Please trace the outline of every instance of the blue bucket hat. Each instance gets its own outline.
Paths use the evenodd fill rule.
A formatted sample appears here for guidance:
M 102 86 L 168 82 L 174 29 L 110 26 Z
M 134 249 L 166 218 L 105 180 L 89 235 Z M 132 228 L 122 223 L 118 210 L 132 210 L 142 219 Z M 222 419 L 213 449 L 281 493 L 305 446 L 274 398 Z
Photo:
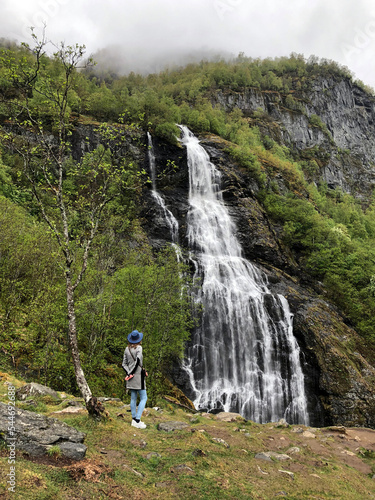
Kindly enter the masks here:
M 129 334 L 127 338 L 129 343 L 138 343 L 142 340 L 143 336 L 143 333 L 139 332 L 138 330 L 134 330 Z

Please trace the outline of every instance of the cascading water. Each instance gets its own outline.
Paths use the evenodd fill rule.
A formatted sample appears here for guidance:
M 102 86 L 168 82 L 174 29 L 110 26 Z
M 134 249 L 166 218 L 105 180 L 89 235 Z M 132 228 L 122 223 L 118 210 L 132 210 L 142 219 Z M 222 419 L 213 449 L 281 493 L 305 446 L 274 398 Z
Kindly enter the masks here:
M 148 142 L 148 154 L 151 177 L 152 185 L 152 195 L 162 210 L 166 221 L 170 230 L 172 244 L 176 245 L 178 242 L 178 235 L 179 227 L 178 222 L 170 210 L 167 208 L 163 198 L 157 191 L 156 186 L 156 164 L 153 144 L 152 142 L 152 138 L 149 132 L 147 132 Z M 178 248 L 175 246 L 176 252 Z
M 195 300 L 202 304 L 202 318 L 200 326 L 195 330 L 187 354 L 185 367 L 190 377 L 195 394 L 194 404 L 197 408 L 216 409 L 239 412 L 244 417 L 260 423 L 276 421 L 283 417 L 290 423 L 309 424 L 304 385 L 304 378 L 300 363 L 299 348 L 293 335 L 291 314 L 286 299 L 279 295 L 274 295 L 268 290 L 266 278 L 257 268 L 241 256 L 241 248 L 235 236 L 235 227 L 224 204 L 220 190 L 220 173 L 210 161 L 207 153 L 199 143 L 198 139 L 184 126 L 180 126 L 182 133 L 181 141 L 187 149 L 190 183 L 189 193 L 188 238 L 196 271 L 194 276 L 202 281 Z

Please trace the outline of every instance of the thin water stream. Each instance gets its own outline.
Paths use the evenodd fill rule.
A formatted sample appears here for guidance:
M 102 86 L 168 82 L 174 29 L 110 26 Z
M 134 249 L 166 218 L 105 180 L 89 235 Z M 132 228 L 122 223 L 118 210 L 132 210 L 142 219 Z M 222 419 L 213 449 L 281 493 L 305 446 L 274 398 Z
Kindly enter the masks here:
M 162 210 L 170 231 L 171 239 L 173 244 L 178 244 L 178 235 L 179 227 L 178 222 L 171 211 L 167 207 L 163 198 L 158 192 L 156 186 L 156 166 L 154 150 L 151 134 L 147 132 L 148 142 L 148 154 L 151 177 L 152 185 L 152 195 Z

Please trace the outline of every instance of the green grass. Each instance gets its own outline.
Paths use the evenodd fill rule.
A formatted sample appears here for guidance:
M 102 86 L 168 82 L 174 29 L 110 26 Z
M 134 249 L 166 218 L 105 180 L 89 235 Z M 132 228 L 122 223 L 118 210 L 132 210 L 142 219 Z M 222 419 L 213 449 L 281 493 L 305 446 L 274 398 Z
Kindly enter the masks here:
M 282 495 L 289 499 L 333 499 L 358 500 L 375 497 L 375 484 L 371 474 L 366 474 L 344 463 L 341 451 L 346 445 L 335 436 L 327 438 L 322 430 L 315 430 L 316 440 L 305 439 L 298 433 L 293 432 L 293 427 L 279 428 L 273 424 L 257 424 L 253 422 L 221 422 L 214 417 L 195 416 L 173 405 L 160 401 L 161 413 L 149 408 L 144 419 L 148 427 L 144 430 L 132 429 L 130 414 L 118 404 L 105 404 L 110 417 L 106 421 L 95 423 L 85 415 L 61 416 L 56 417 L 86 433 L 85 444 L 89 447 L 84 461 L 64 464 L 56 453 L 49 457 L 49 463 L 39 463 L 18 453 L 16 462 L 17 478 L 16 493 L 7 496 L 6 474 L 9 468 L 6 448 L 0 446 L 0 498 L 36 500 L 47 499 L 61 500 L 80 499 L 192 499 L 247 499 L 267 500 Z M 290 447 L 299 447 L 301 452 L 291 455 L 291 460 L 267 462 L 253 458 L 261 451 L 274 451 L 287 454 Z M 168 433 L 158 430 L 158 423 L 173 420 L 188 422 L 190 429 Z M 362 447 L 357 457 L 371 469 L 375 463 L 375 449 Z M 47 401 L 45 414 L 53 416 L 57 405 Z M 221 438 L 230 445 L 229 449 L 212 439 Z M 286 470 L 295 474 L 293 479 L 279 470 Z M 154 452 L 161 456 L 146 457 Z

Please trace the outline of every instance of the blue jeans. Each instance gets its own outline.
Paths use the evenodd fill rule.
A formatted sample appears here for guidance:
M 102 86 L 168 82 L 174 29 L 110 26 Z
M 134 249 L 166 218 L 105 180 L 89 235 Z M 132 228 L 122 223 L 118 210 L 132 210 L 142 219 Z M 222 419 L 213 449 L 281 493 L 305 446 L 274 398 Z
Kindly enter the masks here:
M 140 420 L 147 401 L 147 394 L 145 389 L 141 390 L 139 390 L 131 389 L 131 400 L 130 404 L 132 417 L 133 419 L 135 418 Z M 138 393 L 140 397 L 140 400 L 138 405 L 138 408 L 136 408 Z

